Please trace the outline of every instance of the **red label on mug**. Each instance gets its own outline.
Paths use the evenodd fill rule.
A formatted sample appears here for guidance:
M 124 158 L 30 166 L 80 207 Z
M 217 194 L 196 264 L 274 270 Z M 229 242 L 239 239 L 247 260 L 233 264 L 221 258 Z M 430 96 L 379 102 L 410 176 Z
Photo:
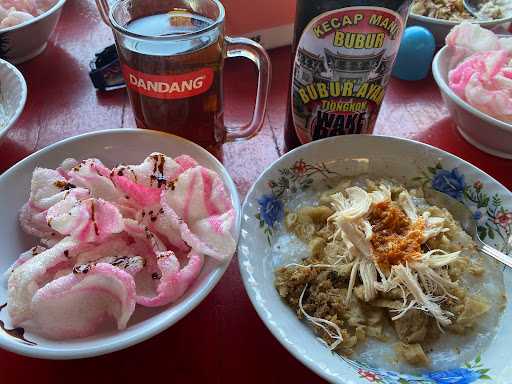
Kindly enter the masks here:
M 140 94 L 151 97 L 162 99 L 181 99 L 199 95 L 209 90 L 213 82 L 214 72 L 211 68 L 204 68 L 197 71 L 175 75 L 153 75 L 134 70 L 128 66 L 123 64 L 122 69 L 123 74 L 128 87 Z

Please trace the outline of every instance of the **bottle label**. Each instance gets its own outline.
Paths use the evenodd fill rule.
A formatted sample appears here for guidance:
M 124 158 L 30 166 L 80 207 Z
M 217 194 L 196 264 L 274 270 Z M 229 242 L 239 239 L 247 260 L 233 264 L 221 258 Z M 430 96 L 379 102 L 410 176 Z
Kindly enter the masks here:
M 160 99 L 181 99 L 196 96 L 208 91 L 213 84 L 214 74 L 213 69 L 208 67 L 192 72 L 174 75 L 158 75 L 148 74 L 135 70 L 122 63 L 122 70 L 126 83 L 129 88 L 142 95 Z
M 293 66 L 292 95 L 291 101 L 293 119 L 297 135 L 303 144 L 319 139 L 336 135 L 360 133 L 371 133 L 376 119 L 399 47 L 404 25 L 403 16 L 387 8 L 373 7 L 349 7 L 324 13 L 313 19 L 305 28 L 298 44 Z

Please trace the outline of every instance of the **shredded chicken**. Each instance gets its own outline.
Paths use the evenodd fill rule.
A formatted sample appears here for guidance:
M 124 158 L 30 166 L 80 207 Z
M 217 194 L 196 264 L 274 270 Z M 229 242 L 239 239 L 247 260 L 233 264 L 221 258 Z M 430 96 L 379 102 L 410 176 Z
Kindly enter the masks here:
M 366 191 L 359 187 L 351 187 L 346 189 L 348 197 L 346 198 L 342 193 L 338 193 L 332 196 L 332 204 L 335 209 L 335 213 L 327 220 L 332 221 L 337 229 L 333 237 L 340 236 L 347 245 L 351 259 L 350 261 L 355 261 L 350 278 L 346 300 L 347 303 L 350 300 L 355 281 L 357 277 L 357 271 L 363 283 L 365 301 L 369 301 L 375 298 L 376 293 L 375 286 L 377 279 L 377 273 L 373 260 L 373 252 L 371 246 L 370 240 L 373 236 L 373 231 L 371 225 L 368 221 L 362 218 L 367 215 L 371 205 L 372 200 Z
M 413 297 L 403 309 L 398 310 L 399 314 L 393 317 L 392 320 L 398 319 L 411 309 L 417 309 L 425 311 L 432 315 L 440 325 L 445 326 L 450 325 L 452 321 L 448 318 L 453 316 L 453 314 L 442 309 L 438 303 L 442 300 L 442 297 L 434 297 L 424 293 L 417 279 L 416 275 L 412 273 L 411 269 L 408 266 L 400 265 L 393 266 L 392 273 L 395 275 L 393 280 L 396 285 L 404 288 L 405 292 Z
M 408 191 L 404 189 L 399 195 L 398 200 L 398 204 L 399 204 L 401 208 L 412 222 L 415 222 L 418 218 L 418 216 L 416 208 Z
M 366 215 L 370 207 L 371 203 L 370 197 L 366 191 L 359 187 L 350 187 L 346 189 L 347 197 L 344 196 L 343 193 L 337 193 L 332 196 L 332 205 L 335 209 L 335 213 L 331 216 L 330 220 L 337 222 L 345 222 L 354 221 Z
M 448 231 L 448 229 L 444 227 L 445 218 L 437 217 L 432 217 L 430 212 L 427 211 L 422 214 L 422 216 L 424 223 L 424 228 L 422 244 L 426 242 L 431 238 L 435 237 L 441 233 Z
M 334 350 L 343 340 L 341 331 L 339 327 L 334 323 L 324 319 L 311 316 L 305 311 L 302 304 L 303 300 L 304 294 L 307 288 L 307 284 L 306 284 L 300 296 L 299 301 L 299 308 L 302 314 L 309 321 L 326 332 L 334 341 L 332 344 L 328 345 L 331 350 Z
M 432 268 L 440 268 L 445 266 L 456 260 L 460 256 L 461 252 L 460 251 L 449 253 L 440 249 L 436 249 L 427 252 L 421 256 L 421 261 L 427 265 Z
M 350 261 L 354 262 L 350 276 L 345 302 L 349 303 L 358 275 L 362 282 L 364 301 L 368 302 L 376 298 L 377 290 L 385 292 L 398 287 L 403 291 L 403 305 L 391 320 L 395 320 L 403 316 L 411 309 L 418 309 L 429 313 L 440 326 L 451 325 L 450 313 L 442 310 L 438 303 L 447 297 L 454 297 L 448 293 L 448 288 L 454 287 L 452 282 L 436 273 L 432 267 L 440 267 L 456 259 L 458 254 L 448 255 L 436 250 L 423 255 L 420 245 L 424 242 L 426 222 L 429 226 L 429 236 L 443 232 L 444 219 L 437 220 L 429 215 L 418 216 L 417 210 L 408 191 L 404 190 L 398 195 L 398 202 L 389 201 L 391 194 L 388 188 L 381 185 L 377 193 L 371 195 L 359 187 L 350 187 L 346 189 L 347 196 L 340 192 L 332 195 L 332 205 L 335 211 L 328 219 L 336 228 L 333 238 L 340 237 L 347 245 L 350 257 Z M 383 268 L 391 271 L 390 276 L 386 278 Z M 434 296 L 437 291 L 441 296 Z M 423 286 L 418 282 L 418 276 Z
M 391 191 L 389 187 L 383 184 L 380 184 L 377 190 L 373 191 L 374 192 L 369 193 L 370 199 L 371 197 L 372 204 L 377 204 L 389 201 L 391 200 Z

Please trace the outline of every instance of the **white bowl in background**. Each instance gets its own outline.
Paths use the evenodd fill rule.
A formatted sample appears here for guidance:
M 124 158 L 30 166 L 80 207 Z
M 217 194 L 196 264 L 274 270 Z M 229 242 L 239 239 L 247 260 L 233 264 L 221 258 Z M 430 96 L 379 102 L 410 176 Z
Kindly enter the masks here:
M 410 11 L 408 19 L 407 26 L 421 26 L 427 28 L 434 36 L 437 46 L 441 47 L 445 45 L 445 39 L 447 35 L 453 27 L 461 23 L 460 21 L 453 21 L 433 18 L 414 14 Z M 480 21 L 473 20 L 471 22 L 479 24 L 482 28 L 492 29 L 502 24 L 512 21 L 512 16 L 496 20 Z
M 453 61 L 453 49 L 449 47 L 443 47 L 436 55 L 433 61 L 432 68 L 433 76 L 440 90 L 443 99 L 462 136 L 473 145 L 483 151 L 496 156 L 508 159 L 512 159 L 512 124 L 504 122 L 488 115 L 472 106 L 462 99 L 451 90 L 448 84 L 448 74 L 451 69 L 455 67 L 458 63 Z
M 32 19 L 18 25 L 7 28 L 0 29 L 0 58 L 4 59 L 14 64 L 22 63 L 33 58 L 43 52 L 47 45 L 48 41 L 55 29 L 61 15 L 63 5 L 65 4 L 66 0 L 58 0 L 56 4 L 50 9 L 44 13 Z
M 0 193 L 2 204 L 0 204 L 0 243 L 2 247 L 0 258 L 0 273 L 6 270 L 22 251 L 29 249 L 35 244 L 36 239 L 24 233 L 18 223 L 18 211 L 29 196 L 32 170 L 37 166 L 55 168 L 66 158 L 72 156 L 78 159 L 96 157 L 110 167 L 119 163 L 136 164 L 142 162 L 151 152 L 161 152 L 173 157 L 185 154 L 192 156 L 200 164 L 217 172 L 223 181 L 237 215 L 232 234 L 237 242 L 240 228 L 240 202 L 235 184 L 221 163 L 211 154 L 196 144 L 176 136 L 160 132 L 140 129 L 114 129 L 85 134 L 69 138 L 47 147 L 29 156 L 15 165 L 0 176 Z M 37 344 L 30 345 L 0 330 L 0 347 L 19 354 L 34 357 L 50 359 L 75 359 L 105 354 L 125 348 L 145 340 L 163 331 L 184 317 L 202 301 L 219 281 L 231 261 L 218 262 L 207 256 L 200 274 L 193 284 L 177 302 L 166 306 L 155 308 L 137 307 L 126 329 L 120 331 L 114 330 L 104 332 L 87 338 L 59 341 L 49 340 L 30 333 L 25 333 L 25 338 Z M 0 284 L 0 306 L 6 302 L 6 284 Z M 0 313 L 0 320 L 4 322 L 6 327 L 11 325 L 6 309 Z
M 258 314 L 267 327 L 282 345 L 301 362 L 328 381 L 341 384 L 360 384 L 381 383 L 385 384 L 452 383 L 468 384 L 511 383 L 510 347 L 512 340 L 512 305 L 507 305 L 499 323 L 496 337 L 492 338 L 487 348 L 470 355 L 465 366 L 429 367 L 420 373 L 410 374 L 384 368 L 373 363 L 355 360 L 332 353 L 316 336 L 306 323 L 298 319 L 295 312 L 282 300 L 274 285 L 274 274 L 276 268 L 305 256 L 292 246 L 290 259 L 276 258 L 272 247 L 282 247 L 275 234 L 283 224 L 284 213 L 297 199 L 304 198 L 301 191 L 311 185 L 319 187 L 326 186 L 326 181 L 366 173 L 376 176 L 393 178 L 405 182 L 421 176 L 423 182 L 447 194 L 460 194 L 462 202 L 474 212 L 479 212 L 482 225 L 493 229 L 492 237 L 487 234 L 483 240 L 495 247 L 510 252 L 506 239 L 512 231 L 512 220 L 497 222 L 493 216 L 498 211 L 508 218 L 512 213 L 512 193 L 497 181 L 473 165 L 451 154 L 426 144 L 410 140 L 390 137 L 366 135 L 346 135 L 316 141 L 300 147 L 284 155 L 263 172 L 248 193 L 242 207 L 242 226 L 238 249 L 239 267 L 246 290 Z M 505 287 L 508 297 L 512 294 L 512 268 L 503 271 Z M 479 195 L 477 201 L 470 200 L 477 191 Z M 368 163 L 360 160 L 369 159 Z
M 0 141 L 10 128 L 17 120 L 21 114 L 25 105 L 27 96 L 27 86 L 24 77 L 16 67 L 4 60 L 0 59 Z

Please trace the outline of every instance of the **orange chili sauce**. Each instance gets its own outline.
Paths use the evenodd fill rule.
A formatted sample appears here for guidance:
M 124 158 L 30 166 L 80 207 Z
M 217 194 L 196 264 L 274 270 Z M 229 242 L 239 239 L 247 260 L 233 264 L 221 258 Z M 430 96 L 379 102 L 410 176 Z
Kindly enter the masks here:
M 418 219 L 415 223 L 411 223 L 411 221 L 398 205 L 396 202 L 382 202 L 375 206 L 370 215 L 369 219 L 373 232 L 373 236 L 371 240 L 374 250 L 374 255 L 379 265 L 388 266 L 400 264 L 404 264 L 408 261 L 418 260 L 421 256 L 421 245 L 423 237 L 423 232 L 425 224 L 422 218 Z

